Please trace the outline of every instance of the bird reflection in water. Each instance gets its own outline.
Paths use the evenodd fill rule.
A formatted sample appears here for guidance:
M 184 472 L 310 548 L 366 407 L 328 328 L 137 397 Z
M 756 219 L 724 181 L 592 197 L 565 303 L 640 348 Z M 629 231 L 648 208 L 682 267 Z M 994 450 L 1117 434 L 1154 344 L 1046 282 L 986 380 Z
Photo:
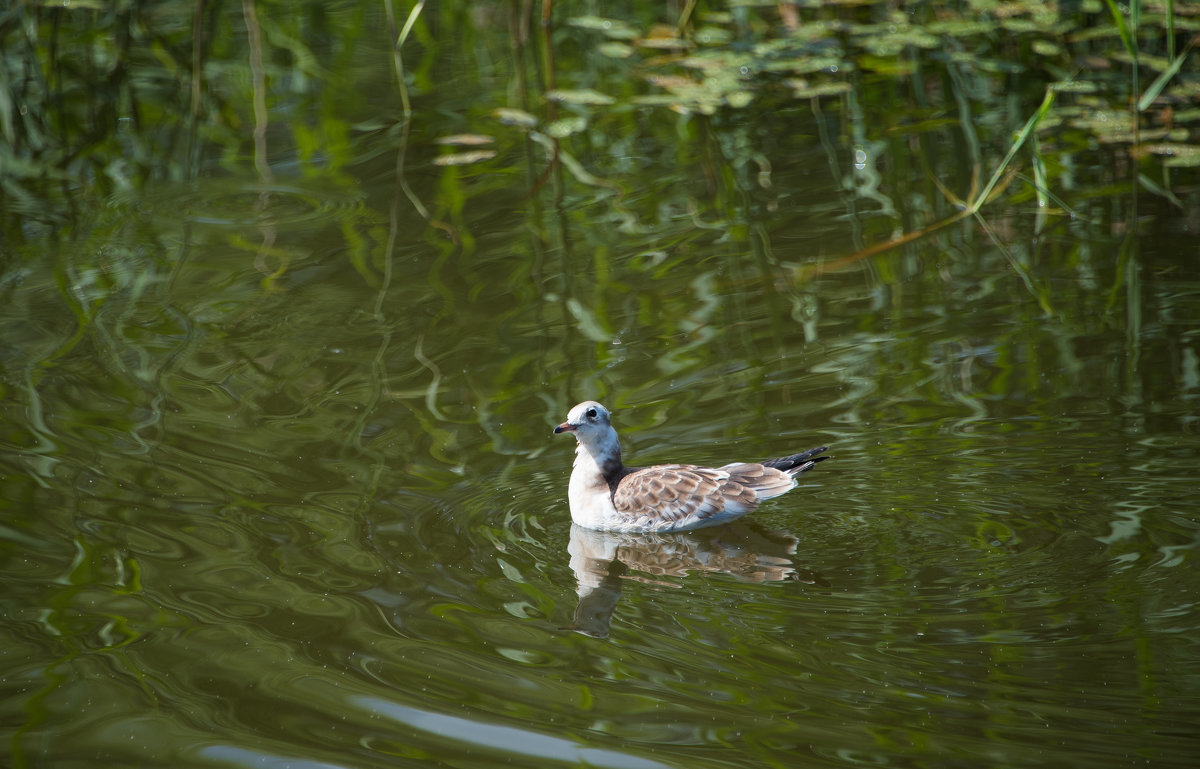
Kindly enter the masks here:
M 786 533 L 772 532 L 753 522 L 739 522 L 725 527 L 678 533 L 621 533 L 598 531 L 572 524 L 569 547 L 570 565 L 575 575 L 579 600 L 570 629 L 596 638 L 607 638 L 624 580 L 633 580 L 665 587 L 683 587 L 679 583 L 659 578 L 684 577 L 693 572 L 717 572 L 731 575 L 741 581 L 758 583 L 790 581 L 821 585 L 828 584 L 814 572 L 797 568 L 792 559 L 798 544 L 797 538 Z

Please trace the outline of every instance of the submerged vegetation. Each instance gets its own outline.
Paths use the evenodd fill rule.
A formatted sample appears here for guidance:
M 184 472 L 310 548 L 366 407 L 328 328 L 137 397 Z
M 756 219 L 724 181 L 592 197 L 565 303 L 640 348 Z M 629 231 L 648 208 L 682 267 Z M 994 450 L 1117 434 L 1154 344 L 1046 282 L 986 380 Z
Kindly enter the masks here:
M 1054 191 L 1064 170 L 1060 157 L 1099 143 L 1126 157 L 1134 180 L 1148 192 L 1177 200 L 1170 169 L 1200 167 L 1200 82 L 1193 43 L 1200 32 L 1200 11 L 1189 3 L 1094 0 L 1071 2 L 739 2 L 726 6 L 687 2 L 671 17 L 654 5 L 605 6 L 610 16 L 576 14 L 576 5 L 481 3 L 406 6 L 399 14 L 390 0 L 383 3 L 396 49 L 392 62 L 364 60 L 358 51 L 378 49 L 379 26 L 366 21 L 379 11 L 371 3 L 305 4 L 221 3 L 13 4 L 1 13 L 0 165 L 4 170 L 0 202 L 10 243 L 37 222 L 62 224 L 81 198 L 103 197 L 158 180 L 187 180 L 218 165 L 236 174 L 248 163 L 264 181 L 293 158 L 306 173 L 338 174 L 354 153 L 353 144 L 372 126 L 341 119 L 377 103 L 376 131 L 398 128 L 415 147 L 399 168 L 505 162 L 522 138 L 497 124 L 512 125 L 582 186 L 609 190 L 621 222 L 634 222 L 622 201 L 619 159 L 643 139 L 680 143 L 681 158 L 709 155 L 705 134 L 716 139 L 731 172 L 761 189 L 769 186 L 785 142 L 753 134 L 819 131 L 829 112 L 838 114 L 846 132 L 832 153 L 849 156 L 859 188 L 901 171 L 895 152 L 925 156 L 929 142 L 966 156 L 979 178 L 942 194 L 960 209 L 973 210 L 1019 172 L 1021 183 L 1007 191 L 1017 201 L 1027 192 L 1047 211 L 1063 204 Z M 455 133 L 483 138 L 490 146 L 454 151 L 452 137 L 411 106 L 429 100 L 445 71 L 478 75 L 479 99 L 451 108 Z M 790 121 L 740 133 L 721 127 L 770 114 L 787 113 Z M 496 50 L 482 40 L 480 24 L 510 29 L 512 50 Z M 330 71 L 363 73 L 353 88 L 329 78 Z M 548 166 L 532 159 L 533 187 L 546 182 Z M 441 41 L 452 29 L 465 47 L 449 49 Z M 249 36 L 250 58 L 229 43 Z M 940 184 L 943 174 L 932 165 L 919 171 Z M 389 92 L 399 94 L 402 110 L 389 106 Z
M 439 347 L 439 325 L 462 307 L 448 283 L 465 280 L 476 298 L 503 284 L 522 302 L 546 296 L 606 361 L 629 327 L 620 312 L 651 320 L 664 341 L 658 365 L 673 372 L 708 360 L 720 285 L 798 286 L 865 267 L 880 285 L 896 286 L 921 270 L 922 251 L 906 250 L 928 236 L 944 259 L 941 304 L 992 290 L 996 274 L 1011 275 L 1042 317 L 1072 305 L 1114 315 L 1136 345 L 1137 313 L 1121 304 L 1141 291 L 1137 254 L 1145 223 L 1155 217 L 1159 251 L 1192 242 L 1200 188 L 1200 70 L 1196 65 L 1200 7 L 1183 3 L 1039 2 L 801 2 L 566 5 L 547 3 L 147 3 L 15 4 L 0 12 L 0 169 L 0 221 L 7 288 L 59 242 L 80 242 L 58 282 L 72 288 L 64 300 L 83 328 L 116 292 L 139 298 L 181 281 L 180 270 L 234 259 L 258 276 L 232 303 L 249 311 L 260 291 L 276 292 L 315 256 L 333 254 L 375 293 L 371 314 L 380 323 L 401 282 L 426 292 L 413 303 L 433 306 L 427 326 L 410 331 L 415 367 L 391 393 L 423 403 L 426 432 L 437 433 L 439 364 L 421 351 Z M 677 296 L 623 292 L 689 263 L 700 243 L 737 254 L 743 270 L 720 279 L 702 273 Z M 816 297 L 788 296 L 791 316 L 814 334 Z M 570 274 L 596 275 L 595 295 L 576 295 Z M 524 368 L 517 360 L 496 386 L 519 390 Z M 1062 277 L 1080 278 L 1065 295 Z

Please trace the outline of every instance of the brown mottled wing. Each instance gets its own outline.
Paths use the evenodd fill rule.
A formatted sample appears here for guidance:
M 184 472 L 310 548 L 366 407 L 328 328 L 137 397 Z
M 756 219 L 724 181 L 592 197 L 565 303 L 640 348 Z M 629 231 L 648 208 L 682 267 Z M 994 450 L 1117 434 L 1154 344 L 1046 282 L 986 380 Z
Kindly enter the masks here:
M 757 504 L 758 496 L 753 488 L 744 484 L 730 472 L 730 468 L 715 469 L 686 465 L 662 465 L 634 471 L 621 479 L 613 494 L 614 505 L 618 511 L 627 514 L 634 519 L 643 518 L 653 522 L 656 527 L 667 527 L 688 519 L 702 521 L 727 512 L 731 514 L 747 512 Z M 746 465 L 731 466 L 736 474 Z
M 723 466 L 720 470 L 729 473 L 731 481 L 751 489 L 758 500 L 770 499 L 780 495 L 795 487 L 796 483 L 790 474 L 781 470 L 758 463 L 735 463 Z

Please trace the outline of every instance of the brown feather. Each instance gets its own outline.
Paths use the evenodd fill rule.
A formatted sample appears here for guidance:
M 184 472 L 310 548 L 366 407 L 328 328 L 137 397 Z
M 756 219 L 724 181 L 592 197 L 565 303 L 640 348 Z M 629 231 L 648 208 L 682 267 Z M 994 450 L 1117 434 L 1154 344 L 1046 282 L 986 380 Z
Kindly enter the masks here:
M 619 480 L 611 497 L 617 512 L 629 517 L 630 522 L 641 519 L 653 519 L 667 526 L 685 518 L 694 516 L 703 519 L 718 515 L 730 508 L 746 513 L 757 506 L 759 499 L 776 495 L 793 487 L 793 481 L 783 472 L 757 464 L 740 463 L 717 469 L 686 465 L 664 465 L 631 471 Z

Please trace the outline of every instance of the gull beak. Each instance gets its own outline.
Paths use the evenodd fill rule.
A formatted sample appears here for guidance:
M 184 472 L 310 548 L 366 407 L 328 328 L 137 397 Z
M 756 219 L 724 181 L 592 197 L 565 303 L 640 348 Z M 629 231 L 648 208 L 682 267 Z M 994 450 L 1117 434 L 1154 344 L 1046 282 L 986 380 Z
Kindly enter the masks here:
M 553 433 L 558 434 L 565 432 L 575 432 L 577 428 L 573 425 L 568 422 L 563 423 L 554 428 Z

